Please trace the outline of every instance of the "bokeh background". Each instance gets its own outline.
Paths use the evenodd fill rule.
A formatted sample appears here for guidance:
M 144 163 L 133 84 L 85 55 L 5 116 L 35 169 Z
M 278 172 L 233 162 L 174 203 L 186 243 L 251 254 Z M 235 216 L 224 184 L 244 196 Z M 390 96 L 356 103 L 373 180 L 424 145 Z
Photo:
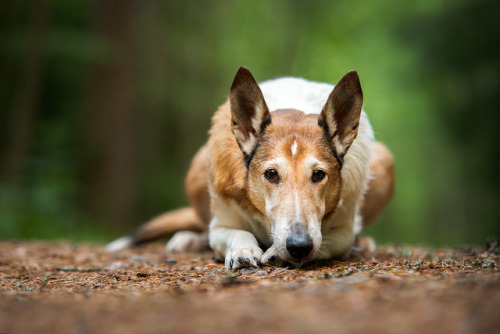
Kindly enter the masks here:
M 393 242 L 435 246 L 483 243 L 487 236 L 500 234 L 500 140 L 500 115 L 498 99 L 500 90 L 500 2 L 491 0 L 279 1 L 251 1 L 55 0 L 0 1 L 0 240 L 29 238 L 106 241 L 128 232 L 152 216 L 186 204 L 182 183 L 192 156 L 206 139 L 212 113 L 226 99 L 233 76 L 240 64 L 249 67 L 258 80 L 287 75 L 334 83 L 349 69 L 357 69 L 362 82 L 366 109 L 379 140 L 386 142 L 395 156 L 397 176 L 395 198 L 379 221 L 364 233 L 376 236 L 378 243 Z

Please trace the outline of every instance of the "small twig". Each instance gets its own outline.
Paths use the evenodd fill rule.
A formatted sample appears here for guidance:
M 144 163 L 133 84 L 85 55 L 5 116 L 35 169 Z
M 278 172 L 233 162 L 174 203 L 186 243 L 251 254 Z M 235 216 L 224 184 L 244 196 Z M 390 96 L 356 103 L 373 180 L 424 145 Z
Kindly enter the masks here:
M 57 267 L 59 268 L 54 268 L 54 270 L 68 272 L 95 272 L 102 271 L 102 268 L 88 268 L 82 269 L 71 267 Z
M 49 278 L 49 274 L 47 273 L 46 272 L 44 279 L 41 284 L 40 289 L 41 292 L 44 289 L 48 282 Z

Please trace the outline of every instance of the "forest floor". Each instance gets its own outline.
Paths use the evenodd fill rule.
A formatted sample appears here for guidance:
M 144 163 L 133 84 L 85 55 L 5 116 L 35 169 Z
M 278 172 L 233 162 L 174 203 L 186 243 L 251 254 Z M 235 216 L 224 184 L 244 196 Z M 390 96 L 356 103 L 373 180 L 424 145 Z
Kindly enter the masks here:
M 157 243 L 109 254 L 103 246 L 62 242 L 0 242 L 0 333 L 249 333 L 452 333 L 500 333 L 500 249 L 496 239 L 485 248 L 467 248 L 431 249 L 390 246 L 380 247 L 376 252 L 348 260 L 309 265 L 299 269 L 268 267 L 231 272 L 212 260 L 211 252 L 199 254 L 166 254 L 163 245 Z

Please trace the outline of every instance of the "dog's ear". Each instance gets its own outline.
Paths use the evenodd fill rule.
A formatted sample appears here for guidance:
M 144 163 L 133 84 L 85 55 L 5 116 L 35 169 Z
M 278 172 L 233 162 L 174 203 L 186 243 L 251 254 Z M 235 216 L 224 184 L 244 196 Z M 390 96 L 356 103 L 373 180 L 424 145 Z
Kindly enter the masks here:
M 340 163 L 343 163 L 343 158 L 353 141 L 357 135 L 363 100 L 363 95 L 358 75 L 356 71 L 350 71 L 342 77 L 340 81 L 336 84 L 327 101 L 320 115 L 319 124 L 324 127 L 332 143 Z
M 230 92 L 230 101 L 232 125 L 232 131 L 239 146 L 244 154 L 245 162 L 248 164 L 259 137 L 266 125 L 270 123 L 271 117 L 260 88 L 249 70 L 242 65 L 238 70 L 233 81 Z

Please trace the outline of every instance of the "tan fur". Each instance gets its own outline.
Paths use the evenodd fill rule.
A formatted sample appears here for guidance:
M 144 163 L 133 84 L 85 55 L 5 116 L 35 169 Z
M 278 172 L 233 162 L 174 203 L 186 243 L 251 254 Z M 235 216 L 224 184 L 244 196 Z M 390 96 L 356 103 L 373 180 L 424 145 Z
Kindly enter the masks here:
M 199 149 L 199 150 L 193 158 L 188 172 L 186 177 L 185 186 L 186 194 L 190 204 L 194 209 L 204 225 L 208 225 L 212 217 L 210 209 L 209 178 L 210 173 L 209 170 L 211 152 L 207 143 Z
M 220 107 L 212 119 L 212 127 L 210 131 L 210 138 L 208 143 L 210 152 L 210 182 L 213 188 L 219 195 L 222 199 L 233 199 L 249 210 L 255 210 L 247 198 L 247 182 L 246 178 L 247 174 L 244 164 L 241 151 L 231 131 L 231 115 L 229 101 Z
M 394 190 L 394 164 L 392 155 L 388 149 L 381 142 L 375 142 L 373 148 L 373 154 L 369 164 L 370 165 L 371 179 L 368 185 L 368 188 L 360 204 L 360 212 L 363 218 L 363 222 L 365 227 L 371 224 L 380 216 L 392 197 Z

